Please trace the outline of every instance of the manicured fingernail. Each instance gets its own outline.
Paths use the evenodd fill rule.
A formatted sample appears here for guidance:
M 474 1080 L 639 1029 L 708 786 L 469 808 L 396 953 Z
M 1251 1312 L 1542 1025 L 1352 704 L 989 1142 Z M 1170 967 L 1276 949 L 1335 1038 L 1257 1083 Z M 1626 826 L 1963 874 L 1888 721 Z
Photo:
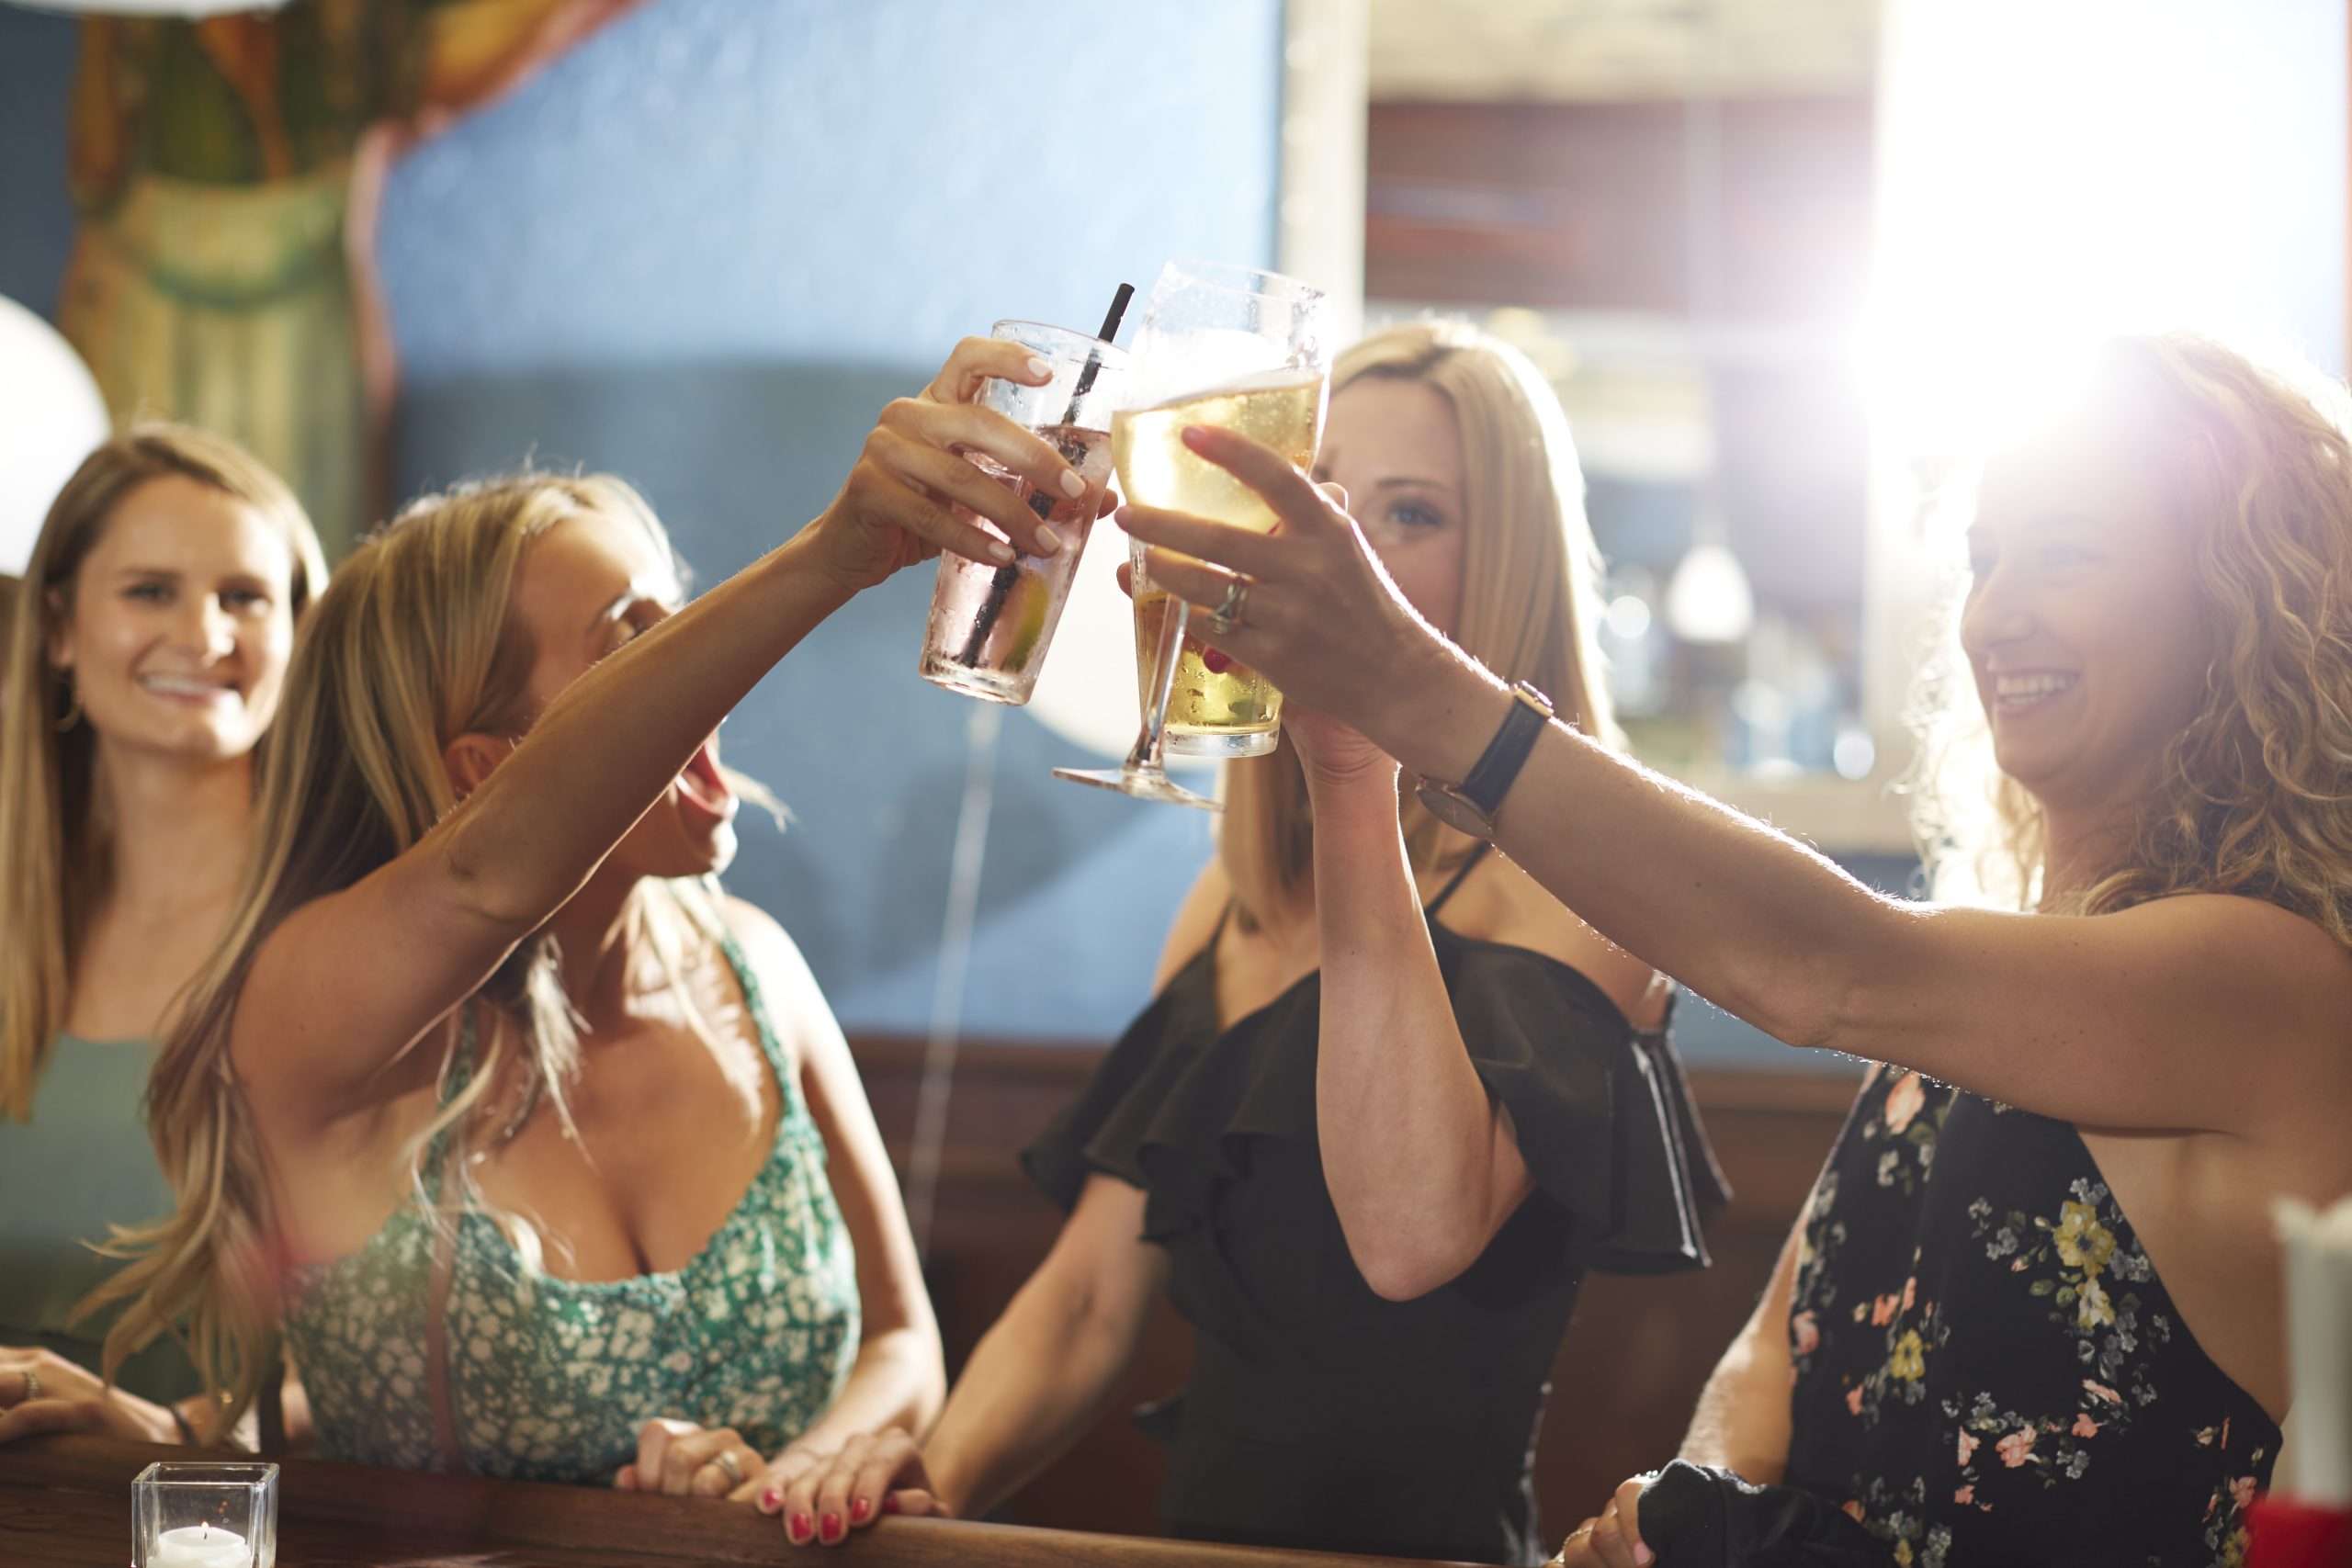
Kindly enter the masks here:
M 842 1519 L 837 1513 L 828 1512 L 821 1520 L 820 1539 L 829 1542 L 839 1540 L 842 1532 Z
M 787 1525 L 788 1537 L 794 1544 L 805 1544 L 811 1534 L 811 1523 L 809 1516 L 804 1512 L 796 1512 L 791 1517 Z
M 774 1513 L 780 1507 L 781 1495 L 775 1488 L 769 1488 L 761 1495 L 760 1506 L 763 1512 Z
M 1194 424 L 1187 424 L 1182 434 L 1182 439 L 1188 446 L 1197 449 L 1209 438 L 1209 428 L 1202 425 Z
M 853 1500 L 850 1521 L 854 1524 L 863 1524 L 873 1511 L 869 1499 L 860 1497 Z
M 1032 376 L 1042 379 L 1050 378 L 1052 374 L 1052 367 L 1049 362 L 1041 357 L 1032 356 L 1028 362 L 1027 369 Z
M 992 541 L 989 547 L 991 557 L 1001 563 L 1010 563 L 1015 559 L 1017 553 L 1012 546 L 1002 541 Z
M 1057 554 L 1061 547 L 1060 536 L 1048 525 L 1040 524 L 1035 530 L 1038 555 L 1050 556 Z
M 1644 1543 L 1635 1547 L 1634 1553 L 1634 1561 L 1639 1564 L 1647 1565 L 1655 1561 L 1655 1552 Z
M 1066 495 L 1073 499 L 1082 495 L 1086 488 L 1086 481 L 1075 469 L 1065 469 L 1059 479 L 1060 488 Z
M 886 1495 L 882 1502 L 881 1508 L 884 1513 L 896 1514 L 900 1511 L 899 1506 L 894 1495 Z

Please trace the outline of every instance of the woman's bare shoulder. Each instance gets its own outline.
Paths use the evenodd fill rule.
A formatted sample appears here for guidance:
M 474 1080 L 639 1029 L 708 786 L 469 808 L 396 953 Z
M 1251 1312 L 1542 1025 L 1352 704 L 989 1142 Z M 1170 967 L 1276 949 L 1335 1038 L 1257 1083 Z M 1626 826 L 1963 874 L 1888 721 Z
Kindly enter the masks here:
M 1462 937 L 1531 950 L 1575 969 L 1595 983 L 1635 1025 L 1646 1026 L 1662 1020 L 1668 982 L 1647 964 L 1608 940 L 1501 854 L 1490 852 L 1474 870 L 1440 915 L 1441 922 Z
M 813 1019 L 833 1029 L 832 1015 L 817 979 L 794 939 L 774 917 L 757 905 L 723 892 L 711 899 L 711 908 L 759 987 L 767 1009 L 780 1028 L 789 1020 L 795 1032 Z
M 1215 938 L 1232 896 L 1232 887 L 1218 858 L 1213 855 L 1196 876 L 1172 921 L 1151 987 L 1155 996 Z

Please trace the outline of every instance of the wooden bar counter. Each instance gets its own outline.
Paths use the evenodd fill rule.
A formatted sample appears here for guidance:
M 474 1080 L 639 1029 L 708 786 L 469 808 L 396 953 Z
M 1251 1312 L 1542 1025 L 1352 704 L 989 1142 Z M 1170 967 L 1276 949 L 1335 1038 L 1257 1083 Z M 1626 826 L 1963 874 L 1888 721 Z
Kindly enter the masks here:
M 619 1568 L 626 1564 L 826 1563 L 834 1568 L 1399 1568 L 1400 1560 L 1183 1542 L 954 1521 L 885 1518 L 844 1548 L 791 1547 L 776 1519 L 724 1503 L 529 1483 L 435 1476 L 292 1458 L 281 1462 L 278 1563 L 281 1568 Z M 0 1450 L 0 1563 L 9 1568 L 120 1568 L 129 1561 L 131 1479 L 151 1461 L 190 1460 L 190 1450 L 83 1436 L 36 1438 Z

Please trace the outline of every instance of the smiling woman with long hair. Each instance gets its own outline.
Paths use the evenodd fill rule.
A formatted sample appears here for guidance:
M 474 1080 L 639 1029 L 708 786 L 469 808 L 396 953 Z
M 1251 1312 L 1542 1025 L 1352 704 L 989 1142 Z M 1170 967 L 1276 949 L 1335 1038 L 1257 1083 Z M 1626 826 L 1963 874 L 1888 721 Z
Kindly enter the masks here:
M 1976 499 L 1959 653 L 2000 780 L 1986 814 L 1929 819 L 1931 852 L 2008 863 L 2020 908 L 1906 903 L 1878 897 L 1805 848 L 1555 725 L 1500 784 L 1495 841 L 1604 933 L 1782 1041 L 1878 1061 L 1754 1317 L 1715 1371 L 1682 1457 L 1822 1496 L 1857 1517 L 1904 1562 L 2237 1562 L 2245 1505 L 2276 1462 L 2288 1393 L 2274 1199 L 2331 1200 L 2352 1187 L 2352 1055 L 2343 1039 L 2352 1010 L 2352 457 L 2341 386 L 2301 386 L 2208 340 L 2170 334 L 2115 341 L 2068 417 L 1988 463 Z M 1272 538 L 1130 508 L 1175 592 L 1214 606 L 1243 572 L 1251 613 L 1219 643 L 1268 672 L 1291 700 L 1351 722 L 1427 780 L 1463 780 L 1487 753 L 1510 706 L 1499 686 L 1400 602 L 1326 499 L 1264 448 L 1204 430 L 1187 439 L 1266 493 L 1284 521 Z M 1637 1479 L 1569 1540 L 1566 1561 L 1624 1568 L 1646 1558 Z
M 1073 1102 L 1023 1155 L 1030 1176 L 1069 1214 L 1053 1251 L 980 1343 L 934 1431 L 852 1439 L 829 1472 L 802 1477 L 780 1501 L 792 1539 L 837 1540 L 880 1507 L 973 1513 L 988 1509 L 1081 1436 L 1133 1363 L 1151 1304 L 1164 1294 L 1196 1330 L 1189 1384 L 1148 1422 L 1172 1448 L 1162 1528 L 1184 1538 L 1487 1562 L 1533 1562 L 1543 1551 L 1529 1467 L 1551 1367 L 1589 1271 L 1672 1272 L 1705 1263 L 1699 1230 L 1724 1195 L 1668 1038 L 1671 989 L 1648 965 L 1603 941 L 1520 872 L 1398 792 L 1395 764 L 1317 713 L 1291 711 L 1275 754 L 1228 764 L 1221 840 L 1168 935 L 1153 997 Z M 1594 638 L 1598 573 L 1574 449 L 1556 398 L 1521 355 L 1459 323 L 1423 322 L 1377 332 L 1339 357 L 1317 476 L 1346 495 L 1351 528 L 1415 611 L 1515 678 L 1539 683 L 1600 744 L 1617 739 Z
M 968 520 L 977 512 L 1041 554 L 1055 548 L 1035 513 L 962 454 L 971 450 L 1066 494 L 1084 486 L 1045 442 L 972 401 L 988 376 L 1035 378 L 1018 344 L 967 339 L 922 396 L 891 403 L 834 503 L 785 544 L 688 604 L 653 513 L 619 480 L 524 474 L 415 502 L 354 552 L 305 625 L 261 786 L 261 834 L 220 942 L 165 1043 L 152 1080 L 152 1131 L 176 1201 L 171 1217 L 124 1238 L 130 1261 L 101 1294 L 129 1303 L 107 1340 L 109 1365 L 163 1333 L 184 1333 L 227 1421 L 252 1402 L 281 1333 L 305 1377 L 319 1451 L 340 1460 L 751 1498 L 771 1457 L 839 1427 L 924 1419 L 942 1384 L 939 1342 L 887 1160 L 843 1038 L 795 947 L 771 919 L 707 885 L 731 857 L 737 793 L 718 763 L 716 727 L 760 677 L 854 594 L 945 546 L 1000 561 L 1012 550 Z
M 115 1225 L 153 1220 L 170 1207 L 140 1112 L 155 1034 L 226 923 L 254 820 L 255 755 L 275 716 L 297 626 L 327 575 L 309 519 L 278 478 L 232 443 L 187 426 L 146 423 L 102 445 L 84 461 L 51 507 L 18 592 L 0 704 L 0 1371 L 21 1361 L 44 1378 L 59 1420 L 92 1421 L 101 1325 L 74 1323 L 74 1308 L 108 1270 L 91 1248 Z M 195 1373 L 175 1343 L 156 1345 L 123 1371 L 124 1387 L 156 1401 L 196 1393 Z M 140 1435 L 171 1438 L 169 1417 L 152 1404 Z

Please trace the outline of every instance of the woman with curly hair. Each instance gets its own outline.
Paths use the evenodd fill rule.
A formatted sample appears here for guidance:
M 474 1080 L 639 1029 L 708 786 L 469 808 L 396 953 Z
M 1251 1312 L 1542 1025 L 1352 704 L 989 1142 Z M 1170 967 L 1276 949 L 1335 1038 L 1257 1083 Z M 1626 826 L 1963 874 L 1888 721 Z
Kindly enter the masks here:
M 2330 1199 L 2352 1188 L 2352 460 L 2340 387 L 2314 396 L 2210 341 L 2173 334 L 2116 341 L 2068 416 L 1987 464 L 1975 502 L 1959 643 L 1998 783 L 1975 819 L 1930 814 L 1930 858 L 2016 867 L 2016 908 L 1902 902 L 1874 894 L 1804 847 L 1553 722 L 1437 636 L 1387 586 L 1344 513 L 1264 448 L 1208 430 L 1186 439 L 1262 491 L 1284 520 L 1273 536 L 1129 507 L 1126 525 L 1155 547 L 1153 574 L 1195 604 L 1228 611 L 1204 635 L 1321 714 L 1353 725 L 1607 937 L 1784 1042 L 1877 1061 L 1759 1305 L 1712 1378 L 1681 1450 L 1687 1461 L 1801 1491 L 1860 1520 L 1898 1563 L 2231 1562 L 2243 1551 L 2242 1510 L 2274 1466 L 2288 1398 L 2275 1198 Z M 1639 1477 L 1569 1539 L 1565 1563 L 1650 1563 Z

